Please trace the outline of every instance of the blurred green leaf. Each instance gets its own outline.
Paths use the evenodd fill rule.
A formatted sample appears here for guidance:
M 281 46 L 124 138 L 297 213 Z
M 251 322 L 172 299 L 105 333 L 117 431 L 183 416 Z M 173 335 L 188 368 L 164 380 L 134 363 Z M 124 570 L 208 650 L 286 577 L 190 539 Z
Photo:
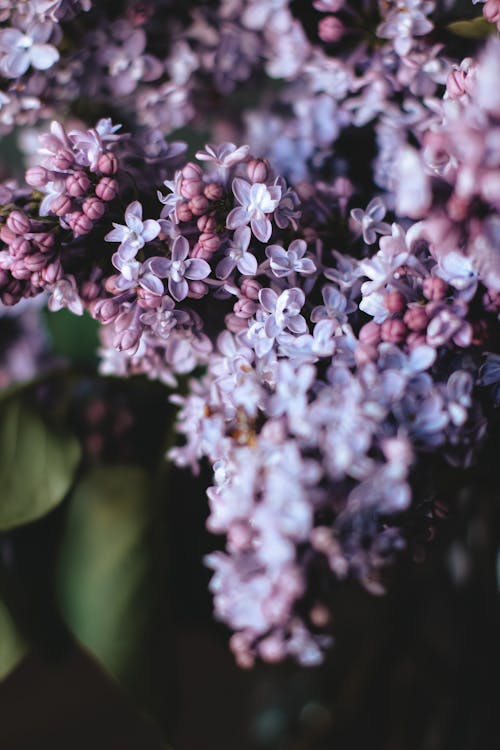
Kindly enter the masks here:
M 27 652 L 27 646 L 24 640 L 19 633 L 13 620 L 6 606 L 0 600 L 0 681 L 6 678 L 11 671 L 15 668 Z
M 496 26 L 488 22 L 482 15 L 473 19 L 454 22 L 447 26 L 448 31 L 460 37 L 480 40 L 485 38 L 494 31 L 496 30 Z
M 54 350 L 56 353 L 76 361 L 90 360 L 94 358 L 99 345 L 98 332 L 99 324 L 86 313 L 82 316 L 78 316 L 65 309 L 56 312 L 44 311 L 44 318 Z
M 121 681 L 126 681 L 135 666 L 134 661 L 138 654 L 144 653 L 144 644 L 140 642 L 146 615 L 145 598 L 149 556 L 147 538 L 150 517 L 151 481 L 147 472 L 139 466 L 102 466 L 91 469 L 78 484 L 71 500 L 58 568 L 58 591 L 64 618 L 78 639 L 95 654 L 110 672 Z
M 25 397 L 17 395 L 0 402 L 0 530 L 10 529 L 37 519 L 48 513 L 63 500 L 71 486 L 80 458 L 81 451 L 79 443 L 74 436 L 51 429 Z

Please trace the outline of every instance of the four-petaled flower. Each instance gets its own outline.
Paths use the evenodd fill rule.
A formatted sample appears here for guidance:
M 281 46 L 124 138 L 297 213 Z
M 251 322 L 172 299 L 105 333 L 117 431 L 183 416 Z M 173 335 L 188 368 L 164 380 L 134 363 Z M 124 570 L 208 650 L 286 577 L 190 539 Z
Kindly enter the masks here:
M 59 58 L 59 53 L 55 47 L 47 43 L 52 33 L 53 27 L 52 22 L 35 22 L 24 32 L 16 28 L 8 28 L 0 30 L 0 52 L 2 56 L 0 60 L 0 71 L 6 78 L 17 78 L 23 75 L 30 66 L 38 70 L 48 70 Z
M 262 242 L 267 242 L 271 236 L 272 228 L 268 215 L 272 213 L 278 205 L 281 197 L 281 187 L 274 185 L 269 187 L 262 183 L 251 184 L 240 178 L 234 178 L 232 185 L 233 192 L 240 205 L 234 208 L 227 217 L 226 226 L 230 229 L 236 229 L 249 223 L 252 231 L 256 238 Z
M 235 231 L 233 239 L 226 251 L 226 256 L 217 264 L 216 273 L 219 278 L 226 279 L 236 266 L 241 274 L 249 276 L 255 275 L 257 270 L 257 259 L 248 249 L 251 235 L 250 228 L 246 227 L 240 227 Z
M 149 219 L 144 221 L 142 219 L 142 206 L 139 201 L 135 201 L 126 208 L 125 217 L 126 225 L 120 225 L 113 222 L 114 229 L 107 234 L 104 239 L 109 242 L 121 242 L 118 251 L 123 260 L 130 260 L 136 256 L 138 252 L 146 243 L 151 241 L 157 237 L 160 232 L 161 227 L 157 221 Z
M 154 274 L 161 278 L 168 278 L 168 290 L 175 301 L 180 302 L 188 296 L 189 288 L 187 280 L 201 280 L 207 277 L 211 271 L 210 265 L 206 261 L 196 258 L 188 258 L 189 250 L 189 243 L 183 236 L 179 236 L 173 243 L 171 253 L 171 259 L 156 257 L 147 260 L 144 265 Z
M 306 241 L 299 239 L 293 241 L 290 245 L 287 251 L 282 247 L 278 245 L 271 245 L 266 248 L 266 254 L 270 261 L 270 266 L 275 276 L 279 278 L 287 277 L 293 273 L 298 273 L 304 275 L 308 275 L 313 274 L 316 270 L 316 266 L 313 260 L 304 256 L 307 248 Z

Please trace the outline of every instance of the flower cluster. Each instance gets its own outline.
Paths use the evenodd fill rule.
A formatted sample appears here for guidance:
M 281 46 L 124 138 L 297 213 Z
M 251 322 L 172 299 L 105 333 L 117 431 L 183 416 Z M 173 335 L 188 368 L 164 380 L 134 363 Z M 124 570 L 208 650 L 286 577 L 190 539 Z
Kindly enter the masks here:
M 350 576 L 375 593 L 383 592 L 385 567 L 413 549 L 415 524 L 439 521 L 442 509 L 432 465 L 444 473 L 471 465 L 487 434 L 488 418 L 500 394 L 500 217 L 500 42 L 464 45 L 465 60 L 455 59 L 442 29 L 455 26 L 454 4 L 417 0 L 349 3 L 345 0 L 315 0 L 306 11 L 287 0 L 229 0 L 196 4 L 177 16 L 170 2 L 123 2 L 111 11 L 82 2 L 30 1 L 13 10 L 0 0 L 0 64 L 10 97 L 40 90 L 33 118 L 90 100 L 106 114 L 94 124 L 53 122 L 40 138 L 40 152 L 26 172 L 27 188 L 8 181 L 0 187 L 0 300 L 8 307 L 47 291 L 49 308 L 89 314 L 101 324 L 101 373 L 123 376 L 142 374 L 176 388 L 180 376 L 198 372 L 182 395 L 174 394 L 182 444 L 169 451 L 171 460 L 196 472 L 206 458 L 213 467 L 208 530 L 225 538 L 225 548 L 207 556 L 216 615 L 234 631 L 230 644 L 241 666 L 293 657 L 306 666 L 319 663 L 331 640 L 331 608 L 337 582 Z M 185 145 L 164 137 L 197 117 L 209 125 L 214 138 L 189 161 L 182 159 Z M 7 103 L 0 108 L 0 124 L 5 130 L 28 121 Z M 488 32 L 499 22 L 497 0 L 487 0 L 480 26 Z M 123 116 L 124 128 L 107 118 L 110 95 L 114 109 Z M 242 111 L 237 96 L 244 81 L 252 93 Z M 73 44 L 58 44 L 66 32 Z M 275 79 L 271 97 L 265 79 Z

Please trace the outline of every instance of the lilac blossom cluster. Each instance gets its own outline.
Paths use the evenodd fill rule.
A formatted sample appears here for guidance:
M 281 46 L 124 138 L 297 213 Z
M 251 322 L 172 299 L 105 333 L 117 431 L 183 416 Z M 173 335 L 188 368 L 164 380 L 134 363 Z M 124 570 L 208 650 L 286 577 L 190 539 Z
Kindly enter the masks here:
M 411 547 L 411 518 L 426 508 L 432 519 L 443 513 L 439 498 L 416 481 L 432 456 L 451 468 L 470 466 L 487 434 L 488 412 L 478 390 L 487 387 L 492 405 L 500 400 L 500 253 L 500 100 L 497 83 L 500 43 L 494 38 L 462 61 L 451 58 L 438 33 L 453 17 L 453 3 L 414 0 L 350 3 L 339 0 L 315 0 L 312 32 L 288 0 L 223 0 L 190 8 L 180 20 L 167 2 L 123 3 L 123 11 L 108 17 L 106 10 L 81 3 L 27 2 L 18 13 L 4 12 L 0 43 L 4 78 L 36 77 L 44 64 L 44 102 L 50 107 L 87 97 L 102 103 L 111 95 L 133 134 L 104 116 L 94 127 L 53 122 L 41 138 L 40 158 L 26 171 L 27 188 L 8 182 L 2 185 L 0 216 L 0 299 L 5 306 L 47 292 L 49 309 L 87 312 L 101 324 L 101 372 L 124 377 L 140 373 L 176 389 L 179 378 L 201 368 L 184 395 L 174 394 L 183 444 L 170 450 L 170 459 L 196 472 L 204 459 L 213 466 L 213 484 L 208 490 L 208 531 L 225 537 L 225 549 L 207 555 L 216 615 L 234 631 L 230 644 L 241 666 L 293 657 L 306 666 L 318 664 L 331 641 L 331 605 L 337 582 L 352 577 L 373 593 L 383 592 L 385 568 Z M 229 103 L 240 86 L 268 78 L 280 81 L 277 95 L 258 94 L 238 117 L 215 115 L 215 141 L 181 164 L 185 144 L 165 142 L 165 135 L 211 109 L 218 97 Z M 78 12 L 86 11 L 74 53 L 58 53 L 58 30 Z M 350 138 L 358 130 L 374 148 L 360 175 Z M 489 24 L 498 23 L 496 0 L 487 0 L 482 9 Z M 31 30 L 39 23 L 51 29 L 44 38 Z

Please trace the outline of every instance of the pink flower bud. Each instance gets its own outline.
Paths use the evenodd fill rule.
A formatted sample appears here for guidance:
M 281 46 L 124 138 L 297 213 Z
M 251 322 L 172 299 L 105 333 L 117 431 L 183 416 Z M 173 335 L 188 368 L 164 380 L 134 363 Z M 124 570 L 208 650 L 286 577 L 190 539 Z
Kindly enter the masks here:
M 53 163 L 54 167 L 58 170 L 67 170 L 71 168 L 74 164 L 74 157 L 73 153 L 69 150 L 63 148 L 58 150 L 53 159 Z
M 483 7 L 483 14 L 486 19 L 491 23 L 499 24 L 500 20 L 500 0 L 487 0 Z
M 205 215 L 199 217 L 197 221 L 197 226 L 201 233 L 206 232 L 214 232 L 216 228 L 216 222 L 213 216 Z
M 394 314 L 401 313 L 406 306 L 406 301 L 404 297 L 400 292 L 394 290 L 385 294 L 383 299 L 385 307 L 389 312 Z
M 36 244 L 39 249 L 41 253 L 48 253 L 54 248 L 55 241 L 54 235 L 48 232 L 36 234 L 35 239 Z
M 73 232 L 76 237 L 82 236 L 89 233 L 93 226 L 93 222 L 84 213 L 78 212 L 74 212 L 71 216 L 69 220 L 69 224 Z
M 25 257 L 24 262 L 27 268 L 32 272 L 41 271 L 45 266 L 47 262 L 47 258 L 41 252 L 36 252 L 32 254 Z
M 403 318 L 405 325 L 412 331 L 418 332 L 423 330 L 426 328 L 428 321 L 428 316 L 425 308 L 420 305 L 416 305 L 407 310 Z
M 86 194 L 90 185 L 90 181 L 85 172 L 79 171 L 69 176 L 66 181 L 66 187 L 69 194 L 73 197 L 80 197 Z
M 160 306 L 162 302 L 162 296 L 154 294 L 151 292 L 139 286 L 137 290 L 137 297 L 138 305 L 143 309 L 150 309 L 155 308 Z
M 106 324 L 112 321 L 117 315 L 119 311 L 119 307 L 112 299 L 106 299 L 102 300 L 98 300 L 91 305 L 91 313 L 94 318 L 95 319 Z
M 357 365 L 362 365 L 366 364 L 375 360 L 377 353 L 376 346 L 372 345 L 364 344 L 360 344 L 355 350 L 354 354 Z
M 61 217 L 67 215 L 71 211 L 72 205 L 71 199 L 66 194 L 61 194 L 56 197 L 52 202 L 50 206 L 50 211 L 56 215 Z
M 244 298 L 237 300 L 233 308 L 235 314 L 238 318 L 242 318 L 247 319 L 253 316 L 257 310 L 258 306 L 256 302 L 247 298 Z
M 189 200 L 189 206 L 194 216 L 201 216 L 207 210 L 209 205 L 208 201 L 206 197 L 202 195 L 198 195 Z
M 238 333 L 244 330 L 248 327 L 247 319 L 238 318 L 235 314 L 231 313 L 225 316 L 225 325 L 228 330 L 233 333 Z
M 27 184 L 31 186 L 36 188 L 45 186 L 49 180 L 47 171 L 44 167 L 40 166 L 35 166 L 30 168 L 26 171 L 25 178 Z
M 196 180 L 200 181 L 203 176 L 203 172 L 199 165 L 189 162 L 182 168 L 182 175 L 183 179 L 188 180 Z
M 203 193 L 204 183 L 200 180 L 187 180 L 183 179 L 181 183 L 180 190 L 181 196 L 188 200 Z
M 111 175 L 116 173 L 118 169 L 118 162 L 116 156 L 110 152 L 106 152 L 99 157 L 97 164 L 97 171 L 103 174 L 107 175 Z
M 328 43 L 334 43 L 341 40 L 345 32 L 345 27 L 341 20 L 335 16 L 329 15 L 321 19 L 318 24 L 318 35 L 323 42 Z
M 398 319 L 388 319 L 383 322 L 381 326 L 381 337 L 384 342 L 398 344 L 403 342 L 406 337 L 407 331 L 406 327 L 402 321 Z
M 446 82 L 446 90 L 450 99 L 457 99 L 465 93 L 466 89 L 466 73 L 462 70 L 452 70 L 448 75 Z
M 212 254 L 219 248 L 220 244 L 220 239 L 218 235 L 214 233 L 207 232 L 201 234 L 199 238 L 199 243 L 205 252 Z
M 118 192 L 118 186 L 116 180 L 109 177 L 103 177 L 99 182 L 95 190 L 96 196 L 102 200 L 107 202 L 113 200 L 117 196 Z
M 267 180 L 269 172 L 267 163 L 261 159 L 252 159 L 247 165 L 247 174 L 250 180 L 254 183 L 263 183 Z
M 376 346 L 380 342 L 381 338 L 381 333 L 380 326 L 375 321 L 371 321 L 362 326 L 359 332 L 359 341 L 363 344 L 371 346 Z
M 177 218 L 179 222 L 188 222 L 192 219 L 193 215 L 191 211 L 187 202 L 178 202 L 176 209 Z
M 213 254 L 210 250 L 206 249 L 198 242 L 194 246 L 190 252 L 190 257 L 195 258 L 199 258 L 205 260 L 209 260 Z
M 204 194 L 207 199 L 211 201 L 219 200 L 223 196 L 223 191 L 222 186 L 216 183 L 212 182 L 204 186 Z
M 101 290 L 101 287 L 96 283 L 92 281 L 84 281 L 80 289 L 80 296 L 83 301 L 87 304 L 98 297 Z
M 406 343 L 410 350 L 412 350 L 417 347 L 424 345 L 427 343 L 425 335 L 419 332 L 411 332 L 406 339 Z
M 196 299 L 200 299 L 205 296 L 208 292 L 208 286 L 201 281 L 191 280 L 188 281 L 189 289 L 189 297 Z
M 6 222 L 6 226 L 14 233 L 18 235 L 22 235 L 28 233 L 31 227 L 30 222 L 28 218 L 25 214 L 18 210 L 13 210 L 7 218 Z
M 10 245 L 17 236 L 11 229 L 4 225 L 0 231 L 0 239 L 6 244 Z
M 105 211 L 105 207 L 104 203 L 97 198 L 93 197 L 89 197 L 84 200 L 82 207 L 83 212 L 90 220 L 95 221 L 99 220 L 103 215 Z
M 10 244 L 10 254 L 15 258 L 23 258 L 30 254 L 33 249 L 31 243 L 26 239 L 20 236 L 14 238 Z
M 41 273 L 41 277 L 45 283 L 54 283 L 59 280 L 62 276 L 62 269 L 60 261 L 58 260 L 52 262 L 43 269 Z
M 262 288 L 260 283 L 254 279 L 246 277 L 248 278 L 244 278 L 241 284 L 241 291 L 244 296 L 252 300 L 257 300 L 261 289 Z
M 442 278 L 431 276 L 424 279 L 422 290 L 425 297 L 431 301 L 436 301 L 444 299 L 447 289 L 447 284 Z

